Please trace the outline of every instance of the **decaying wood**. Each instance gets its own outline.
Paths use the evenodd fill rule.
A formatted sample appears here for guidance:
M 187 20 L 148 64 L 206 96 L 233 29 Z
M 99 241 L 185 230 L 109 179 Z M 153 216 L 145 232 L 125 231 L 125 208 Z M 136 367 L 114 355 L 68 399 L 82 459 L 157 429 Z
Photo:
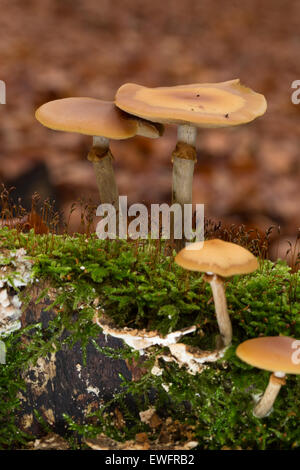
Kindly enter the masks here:
M 117 338 L 122 339 L 126 344 L 134 349 L 142 352 L 148 348 L 155 345 L 164 346 L 168 346 L 175 343 L 183 336 L 193 332 L 197 329 L 196 325 L 191 326 L 177 331 L 172 332 L 164 336 L 155 330 L 137 329 L 125 327 L 124 328 L 120 328 L 115 325 L 112 319 L 103 313 L 99 314 L 97 313 L 94 318 L 94 322 L 102 328 L 104 334 Z
M 40 439 L 36 439 L 35 441 L 30 442 L 28 448 L 31 450 L 69 450 L 69 446 L 67 442 L 60 436 L 59 435 L 54 433 L 51 433 L 46 436 Z
M 190 450 L 196 447 L 198 444 L 194 436 L 194 427 L 179 422 L 169 417 L 163 421 L 156 413 L 156 409 L 152 408 L 144 412 L 140 413 L 141 421 L 149 424 L 152 431 L 148 433 L 144 432 L 136 434 L 135 439 L 129 440 L 125 442 L 119 442 L 108 437 L 102 434 L 93 439 L 86 439 L 86 444 L 94 450 Z M 151 421 L 155 415 L 156 419 L 155 426 L 151 426 Z M 158 433 L 158 436 L 153 440 L 153 433 Z
M 21 401 L 21 410 L 19 416 L 20 428 L 37 436 L 43 432 L 42 426 L 36 418 L 34 411 L 37 411 L 45 422 L 51 425 L 51 429 L 59 434 L 64 434 L 67 425 L 62 415 L 65 413 L 72 417 L 79 424 L 87 414 L 100 408 L 103 403 L 111 399 L 116 392 L 121 391 L 121 380 L 119 374 L 130 380 L 132 376 L 124 360 L 111 359 L 98 352 L 91 343 L 87 347 L 87 357 L 86 364 L 84 364 L 81 345 L 77 343 L 70 349 L 66 346 L 46 357 L 40 357 L 35 365 L 31 365 L 28 369 L 23 371 L 23 375 L 26 385 L 26 390 L 19 393 L 19 397 Z M 41 322 L 44 330 L 57 313 L 53 310 L 45 311 L 51 302 L 49 299 L 40 302 L 36 305 L 34 301 L 38 296 L 44 286 L 32 288 L 32 300 L 22 316 L 22 327 Z M 122 348 L 122 341 L 99 333 L 96 343 L 101 347 Z

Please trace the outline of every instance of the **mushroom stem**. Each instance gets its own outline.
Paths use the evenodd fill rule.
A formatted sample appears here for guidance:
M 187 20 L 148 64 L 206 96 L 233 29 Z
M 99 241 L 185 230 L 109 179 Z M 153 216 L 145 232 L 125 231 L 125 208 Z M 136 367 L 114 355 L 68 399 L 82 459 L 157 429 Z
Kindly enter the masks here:
M 116 235 L 119 235 L 119 195 L 113 167 L 113 157 L 109 148 L 109 141 L 107 138 L 99 136 L 93 136 L 93 146 L 88 155 L 88 159 L 93 163 L 98 188 L 100 197 L 100 203 L 103 204 L 107 203 L 112 205 L 115 209 L 116 213 Z
M 263 396 L 255 407 L 253 411 L 254 416 L 258 418 L 263 418 L 269 414 L 276 399 L 280 390 L 282 385 L 285 385 L 285 373 L 276 372 L 271 374 L 268 385 L 265 391 Z
M 215 274 L 210 275 L 206 274 L 205 279 L 210 285 L 212 290 L 215 307 L 216 316 L 223 343 L 224 346 L 228 346 L 232 340 L 232 327 L 230 318 L 228 314 L 227 307 L 227 303 L 225 293 L 224 283 L 223 279 L 219 276 Z
M 185 244 L 184 231 L 184 204 L 192 204 L 192 191 L 194 167 L 196 159 L 196 152 L 195 145 L 196 147 L 197 128 L 190 125 L 180 125 L 178 128 L 178 141 L 175 149 L 172 155 L 173 166 L 172 189 L 172 204 L 176 203 L 180 204 L 182 211 L 182 240 L 176 240 L 176 248 L 179 249 L 183 248 Z M 172 220 L 171 229 L 171 238 L 174 239 L 175 226 L 174 225 L 174 220 Z

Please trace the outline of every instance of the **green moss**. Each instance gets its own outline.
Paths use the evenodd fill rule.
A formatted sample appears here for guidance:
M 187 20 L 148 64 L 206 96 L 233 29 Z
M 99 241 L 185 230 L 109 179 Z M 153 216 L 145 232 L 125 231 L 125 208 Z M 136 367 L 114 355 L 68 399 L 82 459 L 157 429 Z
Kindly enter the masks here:
M 0 366 L 0 448 L 24 445 L 24 437 L 16 427 L 12 416 L 18 405 L 17 392 L 22 385 L 18 372 L 31 362 L 62 346 L 61 333 L 65 329 L 72 333 L 62 341 L 70 346 L 80 340 L 83 347 L 99 335 L 100 329 L 92 321 L 95 309 L 93 303 L 97 298 L 99 303 L 118 325 L 139 328 L 157 329 L 164 334 L 174 330 L 197 323 L 203 333 L 186 336 L 184 342 L 201 347 L 211 347 L 218 332 L 210 288 L 199 274 L 185 271 L 176 265 L 163 243 L 147 241 L 132 242 L 122 241 L 102 241 L 93 236 L 79 235 L 75 237 L 64 236 L 25 234 L 3 228 L 0 232 L 0 250 L 24 247 L 34 262 L 33 269 L 34 278 L 56 288 L 58 293 L 54 303 L 58 312 L 45 331 L 37 327 L 14 333 L 5 340 L 8 352 L 7 366 Z M 138 382 L 124 382 L 124 390 L 96 414 L 99 423 L 80 426 L 67 417 L 70 430 L 85 436 L 91 436 L 104 431 L 113 438 L 127 439 L 148 427 L 127 411 L 125 398 L 129 394 L 139 399 L 142 410 L 148 407 L 150 390 L 155 390 L 157 408 L 173 417 L 195 425 L 195 434 L 200 443 L 200 448 L 217 449 L 223 446 L 249 448 L 300 448 L 299 414 L 300 396 L 300 378 L 290 376 L 276 402 L 274 412 L 264 420 L 255 419 L 252 414 L 253 401 L 252 394 L 263 392 L 268 380 L 268 374 L 249 367 L 237 359 L 234 353 L 236 345 L 253 336 L 282 334 L 300 338 L 300 273 L 291 273 L 286 263 L 264 261 L 257 272 L 247 276 L 235 276 L 226 283 L 227 300 L 234 331 L 233 345 L 222 360 L 193 377 L 173 364 L 164 365 L 163 376 L 155 377 L 149 372 Z M 117 429 L 111 422 L 108 412 L 115 405 L 122 410 L 127 422 L 126 431 Z M 100 352 L 119 358 L 137 356 L 127 348 L 118 351 L 103 347 Z M 21 334 L 28 335 L 28 347 L 24 350 L 19 340 Z M 149 370 L 158 350 L 154 349 L 149 361 Z M 30 299 L 30 287 L 23 294 L 23 300 Z M 8 264 L 10 259 L 5 256 L 0 264 Z M 165 391 L 163 384 L 168 384 L 169 392 Z M 46 289 L 38 301 L 48 294 Z

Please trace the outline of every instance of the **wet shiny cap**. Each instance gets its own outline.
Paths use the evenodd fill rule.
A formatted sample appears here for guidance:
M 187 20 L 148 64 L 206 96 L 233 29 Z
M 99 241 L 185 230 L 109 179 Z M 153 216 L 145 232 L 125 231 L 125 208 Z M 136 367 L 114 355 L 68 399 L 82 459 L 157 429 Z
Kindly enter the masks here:
M 199 127 L 228 127 L 247 123 L 264 114 L 267 108 L 266 98 L 241 84 L 239 79 L 217 83 L 193 84 L 169 87 L 149 88 L 140 85 L 129 83 L 120 87 L 115 98 L 115 104 L 121 109 L 129 113 L 157 123 L 180 124 L 187 124 Z
M 274 337 L 261 337 L 248 340 L 239 345 L 236 351 L 236 355 L 243 361 L 255 367 L 272 372 L 281 372 L 291 374 L 300 374 L 300 352 L 298 353 L 300 346 L 300 341 L 286 336 L 276 336 Z
M 159 137 L 162 133 L 162 127 L 127 114 L 123 112 L 115 106 L 113 102 L 100 100 L 91 98 L 76 97 L 56 100 L 44 104 L 37 110 L 35 115 L 37 120 L 46 127 L 55 130 L 79 133 L 84 135 L 99 136 L 117 140 L 126 139 L 137 135 L 141 135 L 152 138 Z
M 246 249 L 236 244 L 217 239 L 193 243 L 188 245 L 179 252 L 175 258 L 175 262 L 182 267 L 189 270 L 216 274 L 223 277 L 227 277 L 238 274 L 245 274 L 250 273 L 258 268 L 258 262 L 255 256 Z

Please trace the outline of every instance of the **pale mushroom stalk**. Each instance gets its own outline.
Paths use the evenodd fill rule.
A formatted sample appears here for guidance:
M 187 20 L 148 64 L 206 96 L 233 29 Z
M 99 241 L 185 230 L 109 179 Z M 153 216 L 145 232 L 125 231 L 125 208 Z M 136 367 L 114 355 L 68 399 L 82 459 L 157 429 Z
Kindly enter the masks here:
M 195 151 L 197 132 L 197 128 L 189 125 L 182 125 L 178 127 L 178 142 L 173 155 L 173 170 L 172 193 L 172 203 L 179 203 L 184 209 L 184 204 L 192 204 L 192 188 L 196 151 Z
M 187 124 L 178 126 L 178 141 L 175 149 L 172 155 L 173 168 L 172 185 L 172 204 L 176 203 L 180 204 L 182 212 L 182 239 L 175 240 L 175 244 L 178 251 L 185 246 L 184 227 L 184 204 L 192 204 L 192 192 L 194 168 L 196 160 L 196 149 L 197 127 Z M 173 219 L 172 217 L 171 237 L 174 241 L 175 228 Z
M 214 302 L 217 321 L 224 346 L 228 346 L 232 340 L 232 327 L 230 318 L 228 312 L 227 308 L 227 304 L 223 279 L 219 276 L 215 274 L 206 273 L 205 279 L 210 285 L 212 290 Z
M 264 394 L 258 403 L 255 407 L 253 411 L 254 416 L 258 418 L 262 418 L 267 416 L 270 412 L 282 386 L 285 385 L 285 373 L 281 372 L 276 372 L 271 374 L 269 382 Z
M 196 128 L 216 128 L 234 126 L 250 122 L 265 113 L 267 105 L 264 96 L 240 84 L 239 79 L 218 83 L 200 83 L 167 87 L 148 88 L 134 83 L 128 83 L 121 86 L 117 92 L 115 99 L 116 106 L 126 112 L 151 121 L 155 123 L 168 124 L 174 124 L 178 126 L 178 142 L 172 155 L 173 163 L 172 202 L 183 206 L 192 202 L 192 183 L 194 166 L 196 159 Z M 174 240 L 174 230 L 175 226 L 172 214 L 171 225 L 171 240 Z M 185 243 L 184 236 L 176 242 L 177 248 L 183 247 Z
M 92 162 L 94 168 L 101 204 L 110 204 L 116 209 L 116 218 L 117 232 L 118 234 L 119 208 L 118 190 L 113 167 L 113 157 L 109 148 L 109 139 L 101 136 L 93 136 L 93 146 L 88 155 L 88 160 Z

